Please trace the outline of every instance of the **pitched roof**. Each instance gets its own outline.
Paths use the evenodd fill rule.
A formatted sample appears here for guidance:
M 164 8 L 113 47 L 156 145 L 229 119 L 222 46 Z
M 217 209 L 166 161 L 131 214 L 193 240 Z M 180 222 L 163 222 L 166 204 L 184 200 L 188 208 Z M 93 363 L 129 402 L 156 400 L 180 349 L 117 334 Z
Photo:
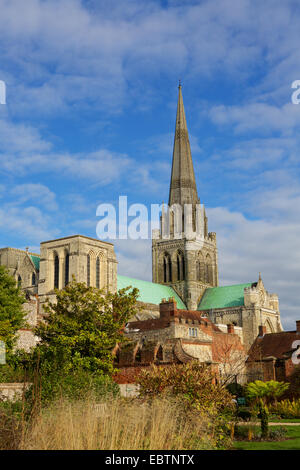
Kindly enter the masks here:
M 145 303 L 150 303 L 160 305 L 162 298 L 167 298 L 174 297 L 177 303 L 177 308 L 182 309 L 186 309 L 185 305 L 173 288 L 169 286 L 151 282 L 132 278 L 125 276 L 117 275 L 117 284 L 118 290 L 130 286 L 139 289 L 139 295 L 138 300 Z
M 206 310 L 218 308 L 232 307 L 236 306 L 240 306 L 244 305 L 244 289 L 251 286 L 254 283 L 246 283 L 244 284 L 240 284 L 228 286 L 216 287 L 206 289 L 204 294 L 198 306 L 198 310 Z
M 39 271 L 40 259 L 40 257 L 39 256 L 29 255 L 37 271 Z
M 248 362 L 256 361 L 262 358 L 273 357 L 280 359 L 285 357 L 291 353 L 292 349 L 292 345 L 295 340 L 300 340 L 300 336 L 299 332 L 295 331 L 284 331 L 282 332 L 265 334 L 264 336 L 258 336 L 253 344 L 250 349 L 249 353 Z

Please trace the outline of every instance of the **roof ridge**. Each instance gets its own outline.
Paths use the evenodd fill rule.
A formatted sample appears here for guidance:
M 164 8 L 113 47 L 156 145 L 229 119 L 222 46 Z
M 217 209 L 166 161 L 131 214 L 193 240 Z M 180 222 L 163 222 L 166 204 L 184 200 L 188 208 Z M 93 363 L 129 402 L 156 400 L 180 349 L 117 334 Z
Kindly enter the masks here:
M 250 285 L 254 284 L 254 282 L 247 282 L 245 283 L 233 284 L 221 286 L 208 287 L 207 289 L 216 289 L 232 287 L 247 285 L 251 284 Z

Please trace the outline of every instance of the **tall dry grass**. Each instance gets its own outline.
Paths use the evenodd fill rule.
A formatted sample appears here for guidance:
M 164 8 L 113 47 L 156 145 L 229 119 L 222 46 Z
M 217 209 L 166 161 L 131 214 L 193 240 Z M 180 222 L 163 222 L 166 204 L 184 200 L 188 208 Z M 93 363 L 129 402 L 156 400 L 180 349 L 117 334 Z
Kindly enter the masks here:
M 214 447 L 214 443 L 210 429 L 212 424 L 208 417 L 186 414 L 178 403 L 160 399 L 155 400 L 150 403 L 142 403 L 138 401 L 127 401 L 120 399 L 111 400 L 98 405 L 92 399 L 82 402 L 69 402 L 62 400 L 43 410 L 26 433 L 21 447 L 22 449 L 61 450 L 139 450 L 210 449 Z

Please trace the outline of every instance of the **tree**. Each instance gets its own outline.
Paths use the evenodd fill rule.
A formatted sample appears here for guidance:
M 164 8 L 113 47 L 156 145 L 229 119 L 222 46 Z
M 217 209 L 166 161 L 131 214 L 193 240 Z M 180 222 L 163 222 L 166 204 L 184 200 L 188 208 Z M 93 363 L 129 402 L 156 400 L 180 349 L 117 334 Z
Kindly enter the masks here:
M 21 291 L 20 287 L 18 287 L 13 277 L 9 275 L 8 271 L 4 266 L 0 266 L 0 340 L 4 342 L 6 347 L 6 353 L 11 353 L 15 344 L 18 330 L 25 326 L 25 313 L 23 310 L 22 306 L 25 301 L 25 299 Z
M 254 401 L 258 403 L 260 416 L 261 420 L 261 426 L 262 438 L 268 437 L 268 426 L 269 416 L 268 403 L 279 398 L 289 387 L 289 383 L 279 382 L 272 380 L 268 382 L 264 382 L 259 380 L 255 380 L 257 381 L 249 383 L 246 387 L 246 394 L 249 399 Z
M 219 379 L 224 386 L 238 380 L 237 379 L 239 375 L 241 379 L 245 374 L 245 364 L 247 357 L 243 347 L 241 345 L 239 338 L 235 335 L 223 335 L 219 339 L 214 346 L 215 357 L 216 357 L 219 364 Z
M 65 374 L 79 370 L 100 374 L 107 374 L 111 375 L 114 371 L 112 351 L 116 344 L 124 341 L 123 328 L 126 323 L 136 312 L 135 308 L 138 290 L 133 288 L 129 293 L 128 288 L 120 290 L 116 293 L 106 293 L 102 290 L 87 286 L 83 283 L 78 283 L 74 280 L 66 286 L 64 290 L 56 291 L 56 302 L 47 301 L 44 309 L 46 314 L 35 330 L 35 334 L 41 339 L 34 352 L 34 359 L 39 361 L 42 373 L 57 371 L 61 374 Z

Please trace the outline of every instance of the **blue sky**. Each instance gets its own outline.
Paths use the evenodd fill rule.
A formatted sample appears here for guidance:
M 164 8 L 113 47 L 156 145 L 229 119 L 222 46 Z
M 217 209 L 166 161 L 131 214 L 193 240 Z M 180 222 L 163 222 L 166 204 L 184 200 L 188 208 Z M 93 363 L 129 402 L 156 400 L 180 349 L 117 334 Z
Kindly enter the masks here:
M 300 146 L 300 105 L 291 104 L 292 82 L 300 78 L 300 4 L 294 1 L 216 0 L 205 1 L 97 0 L 0 0 L 0 78 L 7 84 L 7 104 L 0 107 L 0 245 L 38 250 L 40 241 L 78 233 L 96 237 L 96 206 L 102 202 L 117 202 L 119 195 L 127 195 L 129 203 L 160 203 L 168 199 L 178 79 L 183 81 L 183 94 L 200 200 L 206 204 L 210 231 L 217 231 L 221 284 L 256 281 L 260 270 L 267 290 L 279 293 L 283 325 L 294 329 L 294 321 L 299 318 L 300 252 L 299 244 L 300 212 L 299 150 Z M 130 241 L 116 240 L 115 245 L 118 257 L 120 273 L 145 279 L 151 279 L 151 242 L 146 240 Z

